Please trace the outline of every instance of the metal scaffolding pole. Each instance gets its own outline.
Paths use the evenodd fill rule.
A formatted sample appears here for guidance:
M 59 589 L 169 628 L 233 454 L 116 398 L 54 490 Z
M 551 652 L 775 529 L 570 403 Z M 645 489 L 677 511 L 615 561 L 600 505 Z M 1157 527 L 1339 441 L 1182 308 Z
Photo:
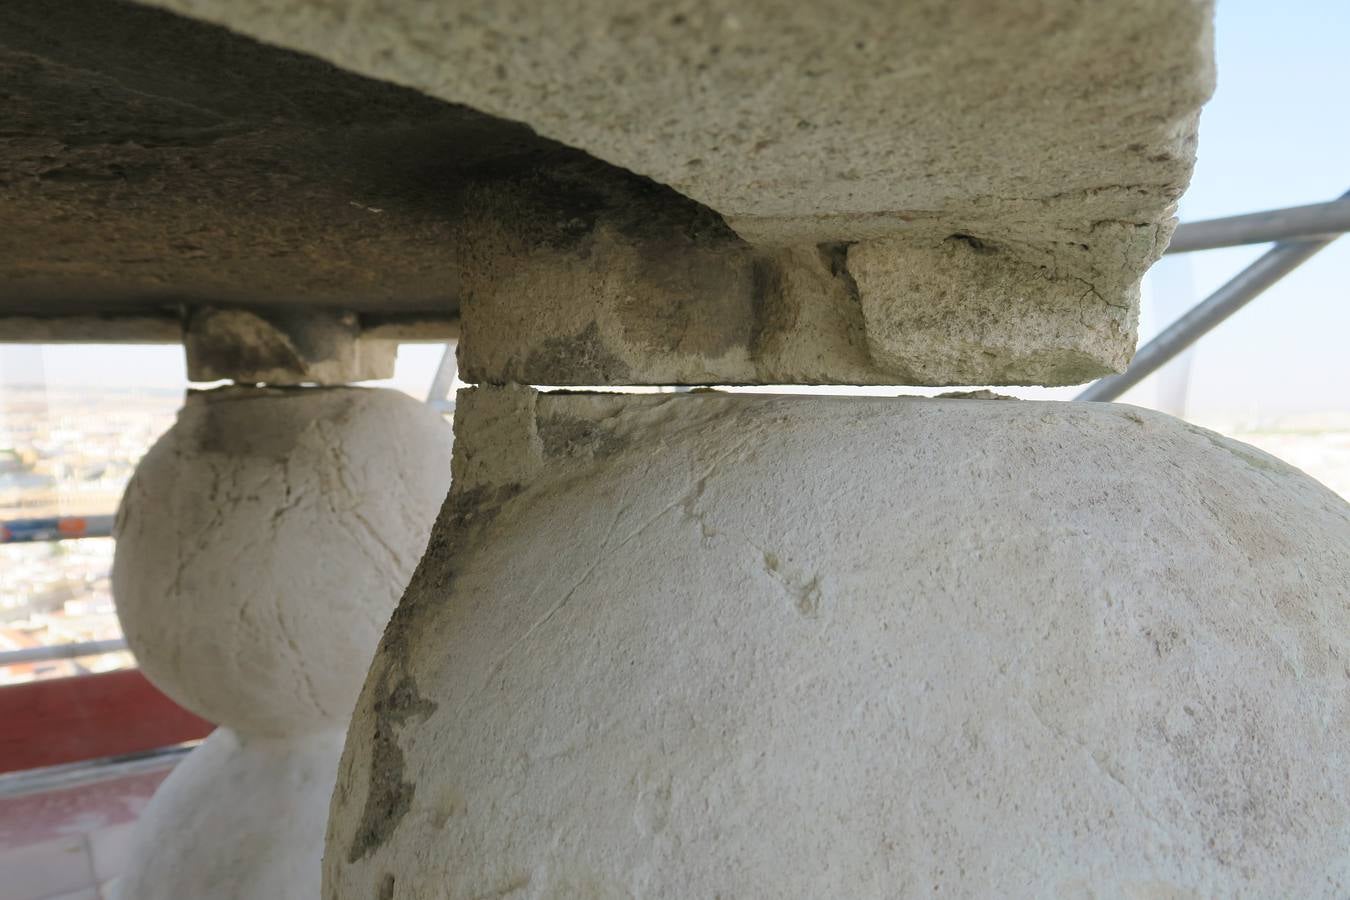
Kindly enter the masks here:
M 202 742 L 196 740 L 122 756 L 100 758 L 0 774 L 0 798 L 71 788 L 116 777 L 159 771 L 174 764 Z
M 59 541 L 111 536 L 114 519 L 114 515 L 93 515 L 86 516 L 49 517 L 0 521 L 0 544 L 13 543 Z
M 124 639 L 112 639 L 108 640 L 68 643 L 28 648 L 17 650 L 0 652 L 0 667 L 46 661 L 69 659 L 98 655 L 126 650 L 127 645 Z
M 446 343 L 442 356 L 435 373 L 428 393 L 427 402 L 431 404 L 443 403 L 449 400 L 449 395 L 457 374 L 456 343 Z
M 1111 401 L 1161 367 L 1191 344 L 1335 240 L 1334 236 L 1317 240 L 1281 242 L 1180 318 L 1137 352 L 1125 373 L 1100 379 L 1077 396 L 1076 400 Z
M 1169 254 L 1278 241 L 1326 239 L 1350 231 L 1350 191 L 1336 201 L 1181 224 L 1176 230 L 1165 252 Z

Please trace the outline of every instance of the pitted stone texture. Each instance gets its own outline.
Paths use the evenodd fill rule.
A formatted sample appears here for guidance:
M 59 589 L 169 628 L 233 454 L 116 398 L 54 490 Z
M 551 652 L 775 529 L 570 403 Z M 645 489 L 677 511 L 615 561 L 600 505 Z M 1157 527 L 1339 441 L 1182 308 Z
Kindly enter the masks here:
M 1108 266 L 1081 245 L 1057 253 L 1025 245 L 996 245 L 965 234 L 924 243 L 898 240 L 864 242 L 848 249 L 847 266 L 859 299 L 868 352 L 876 370 L 896 375 L 901 383 L 918 385 L 969 384 L 1077 384 L 1126 368 L 1137 339 L 1138 277 L 1165 249 L 1155 229 L 1109 222 L 1084 237 L 1099 248 L 1111 247 Z
M 322 309 L 286 309 L 254 310 L 207 307 L 193 310 L 186 320 L 183 337 L 189 381 L 206 382 L 227 379 L 243 383 L 279 385 L 319 384 L 332 385 L 393 377 L 398 344 L 393 341 L 363 338 L 358 316 L 354 312 Z
M 240 736 L 222 727 L 191 753 L 164 782 L 138 820 L 131 858 L 115 889 L 114 900 L 264 900 L 315 900 L 319 895 L 325 822 L 344 734 L 341 728 L 297 738 L 273 739 Z
M 440 414 L 395 391 L 346 388 L 263 389 L 231 388 L 190 394 L 176 424 L 146 453 L 129 485 L 117 517 L 113 588 L 126 638 L 148 678 L 179 703 L 211 721 L 255 735 L 282 736 L 340 726 L 349 715 L 378 638 L 420 556 L 450 482 L 451 434 Z
M 1161 253 L 1155 230 L 1130 226 L 1103 228 L 1098 236 L 1119 250 L 1115 266 L 1103 271 L 1085 251 L 1072 260 L 1026 246 L 991 244 L 966 235 L 884 240 L 796 248 L 758 249 L 724 237 L 700 238 L 678 228 L 625 235 L 605 222 L 566 246 L 505 240 L 484 251 L 483 244 L 502 230 L 488 226 L 464 239 L 463 289 L 463 377 L 470 382 L 565 385 L 846 384 L 952 385 L 957 384 L 1077 384 L 1126 368 L 1137 338 L 1138 275 Z
M 1101 225 L 1089 239 L 1115 248 L 1110 269 L 1098 269 L 1085 244 L 1070 244 L 1062 257 L 1027 245 L 994 245 L 968 235 L 943 235 L 789 248 L 758 248 L 745 243 L 708 210 L 637 177 L 610 177 L 596 162 L 564 157 L 467 186 L 458 237 L 464 337 L 461 358 L 466 381 L 564 385 L 832 383 L 861 384 L 1071 384 L 1122 369 L 1135 342 L 1136 277 L 1162 250 L 1151 228 Z
M 844 248 L 801 248 L 760 251 L 736 241 L 706 243 L 631 239 L 602 226 L 584 241 L 584 249 L 472 255 L 466 258 L 490 263 L 462 273 L 462 377 L 469 382 L 565 385 L 675 385 L 807 383 L 892 384 L 904 381 L 905 365 L 876 366 L 870 356 L 858 295 L 846 272 Z M 986 367 L 967 365 L 949 352 L 936 384 L 967 383 L 966 374 Z M 1066 347 L 1041 343 L 1036 348 L 1057 359 Z M 933 351 L 923 346 L 918 359 L 929 360 Z
M 517 458 L 460 480 L 372 667 L 339 773 L 325 861 L 326 897 L 621 897 L 1069 896 L 1344 896 L 1350 888 L 1350 802 L 1344 790 L 1350 753 L 1350 506 L 1307 476 L 1254 449 L 1163 416 L 1123 406 L 960 400 L 731 397 L 699 394 L 642 397 L 545 395 L 501 406 L 531 416 L 536 439 L 519 445 Z M 465 403 L 461 431 L 492 407 Z

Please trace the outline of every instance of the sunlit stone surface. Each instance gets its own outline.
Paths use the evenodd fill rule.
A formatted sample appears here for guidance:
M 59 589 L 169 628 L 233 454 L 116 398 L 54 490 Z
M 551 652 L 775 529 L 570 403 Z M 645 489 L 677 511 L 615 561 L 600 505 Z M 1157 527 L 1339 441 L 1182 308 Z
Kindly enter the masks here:
M 1350 758 L 1350 508 L 1340 497 L 1265 453 L 1159 414 L 1113 405 L 887 398 L 559 395 L 483 390 L 461 394 L 455 493 L 381 647 L 353 722 L 335 801 L 325 868 L 330 897 L 362 898 L 1000 895 L 1342 895 L 1350 888 L 1346 758 Z

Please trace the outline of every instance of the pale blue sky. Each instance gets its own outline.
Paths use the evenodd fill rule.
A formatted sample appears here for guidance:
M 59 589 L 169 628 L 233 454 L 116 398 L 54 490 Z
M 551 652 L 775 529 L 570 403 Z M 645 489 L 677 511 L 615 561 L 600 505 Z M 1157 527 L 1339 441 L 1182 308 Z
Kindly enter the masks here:
M 1216 26 L 1218 89 L 1202 115 L 1198 160 L 1193 182 L 1180 207 L 1183 221 L 1334 199 L 1350 186 L 1350 0 L 1306 0 L 1296 3 L 1272 3 L 1267 0 L 1219 0 Z M 1196 416 L 1272 416 L 1290 412 L 1350 411 L 1350 236 L 1327 249 L 1205 338 L 1196 349 L 1188 410 Z M 31 379 L 39 365 L 50 382 L 107 386 L 183 382 L 180 348 L 13 347 L 0 345 L 0 383 Z M 1266 248 L 1238 248 L 1191 255 L 1196 301 L 1221 284 Z M 436 352 L 427 346 L 407 354 L 400 367 L 400 383 L 420 387 L 430 380 Z M 1141 334 L 1146 340 L 1161 325 L 1146 284 Z M 1152 406 L 1156 389 L 1147 381 L 1126 396 L 1128 401 Z M 1072 397 L 1075 389 L 1036 394 Z
M 1350 4 L 1345 0 L 1301 0 L 1295 3 L 1272 3 L 1267 0 L 1219 0 L 1216 27 L 1218 88 L 1202 113 L 1198 157 L 1193 181 L 1181 204 L 1181 220 L 1208 218 L 1334 199 L 1350 188 Z M 1350 411 L 1350 235 L 1333 244 L 1208 335 L 1197 347 L 1191 383 L 1190 408 L 1200 412 Z M 1210 251 L 1191 255 L 1197 300 L 1214 290 L 1267 247 Z M 1146 301 L 1142 323 L 1145 338 L 1159 327 L 1155 312 Z M 1128 398 L 1147 403 L 1150 385 L 1144 384 Z

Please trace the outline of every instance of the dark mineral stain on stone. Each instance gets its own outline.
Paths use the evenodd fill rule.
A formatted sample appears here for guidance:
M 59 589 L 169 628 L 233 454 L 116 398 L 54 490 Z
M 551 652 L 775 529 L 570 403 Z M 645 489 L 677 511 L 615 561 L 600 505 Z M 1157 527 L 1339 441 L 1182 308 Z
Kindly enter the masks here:
M 652 351 L 714 358 L 751 342 L 755 327 L 755 253 L 745 246 L 730 242 L 718 248 L 700 247 L 681 238 L 645 242 L 632 299 L 618 306 L 625 342 Z
M 465 221 L 487 220 L 504 225 L 532 252 L 545 249 L 565 253 L 583 252 L 583 246 L 602 225 L 633 245 L 670 244 L 677 248 L 720 249 L 747 246 L 719 214 L 667 186 L 593 158 L 580 151 L 536 138 L 534 142 L 477 162 L 463 170 L 472 186 L 464 195 Z
M 424 721 L 437 709 L 436 703 L 420 696 L 416 681 L 405 672 L 391 689 L 387 684 L 394 676 L 392 669 L 385 669 L 381 676 L 373 711 L 374 729 L 371 739 L 370 783 L 360 821 L 348 857 L 348 862 L 354 864 L 385 843 L 397 827 L 410 808 L 416 787 L 404 778 L 405 758 L 398 739 L 401 726 L 413 720 Z M 388 884 L 392 896 L 392 880 Z
M 960 233 L 949 236 L 946 240 L 965 245 L 977 254 L 986 255 L 990 255 L 997 254 L 998 250 L 987 242 L 971 235 Z
M 372 712 L 374 727 L 370 739 L 369 785 L 362 813 L 346 859 L 355 864 L 385 843 L 410 809 L 417 787 L 405 778 L 405 757 L 398 740 L 402 727 L 414 722 L 424 722 L 437 708 L 437 703 L 421 696 L 416 680 L 403 668 L 413 637 L 423 624 L 430 608 L 421 601 L 430 596 L 439 597 L 451 592 L 457 550 L 467 543 L 466 535 L 487 525 L 504 504 L 522 491 L 522 485 L 510 484 L 450 493 L 441 510 L 427 548 L 400 603 L 387 625 L 375 663 L 379 671 Z M 387 876 L 388 891 L 393 891 L 392 876 Z
M 552 416 L 539 421 L 538 432 L 546 457 L 570 457 L 588 455 L 596 459 L 605 459 L 622 450 L 628 444 L 625 439 L 592 420 L 561 416 Z
M 597 324 L 592 322 L 581 333 L 571 336 L 545 339 L 538 348 L 531 351 L 524 364 L 524 372 L 527 376 L 538 373 L 547 373 L 549 377 L 565 383 L 625 384 L 630 376 L 629 367 L 604 344 Z M 527 377 L 521 380 L 528 383 L 532 379 Z
M 190 330 L 186 340 L 190 353 L 215 372 L 241 373 L 279 369 L 289 371 L 304 371 L 305 362 L 295 345 L 279 330 L 260 328 L 250 330 L 246 336 L 239 335 L 228 328 L 212 328 L 208 317 L 211 313 L 198 311 L 189 318 L 196 321 L 199 329 L 195 334 Z

